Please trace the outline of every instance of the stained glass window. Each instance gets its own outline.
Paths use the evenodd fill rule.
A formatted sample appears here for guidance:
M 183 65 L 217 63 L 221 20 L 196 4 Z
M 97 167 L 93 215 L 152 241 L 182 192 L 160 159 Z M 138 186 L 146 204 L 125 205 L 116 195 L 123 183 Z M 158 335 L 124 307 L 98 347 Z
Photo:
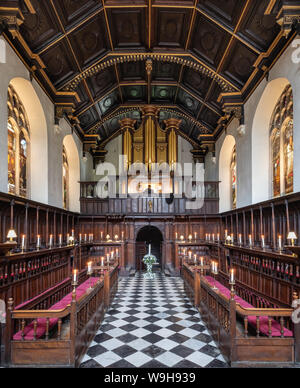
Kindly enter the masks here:
M 25 109 L 19 97 L 13 87 L 9 84 L 7 105 L 8 109 L 8 127 L 7 125 L 8 133 L 8 191 L 10 194 L 19 195 L 23 197 L 27 197 L 27 163 L 28 157 L 29 135 L 29 126 Z
M 237 203 L 237 183 L 236 166 L 237 168 L 236 161 L 236 146 L 234 146 L 232 154 L 231 163 L 231 179 L 232 197 L 232 208 L 235 209 L 236 209 Z
M 63 148 L 63 169 L 62 173 L 63 179 L 63 205 L 64 209 L 68 209 L 68 205 L 69 189 L 69 167 L 68 160 L 65 148 Z
M 271 142 L 271 152 L 272 174 L 272 188 L 274 197 L 291 193 L 293 192 L 293 98 L 292 87 L 288 85 L 280 97 L 277 103 L 272 117 L 270 130 Z
M 8 192 L 11 194 L 16 194 L 16 134 L 10 122 L 8 122 Z

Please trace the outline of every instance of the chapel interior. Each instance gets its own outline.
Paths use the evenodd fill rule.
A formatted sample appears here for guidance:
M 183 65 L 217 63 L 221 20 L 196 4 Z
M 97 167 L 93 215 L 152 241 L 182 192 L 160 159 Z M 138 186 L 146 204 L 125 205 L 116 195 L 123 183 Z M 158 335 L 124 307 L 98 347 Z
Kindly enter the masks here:
M 300 0 L 0 0 L 0 368 L 39 367 L 88 368 L 161 368 L 300 367 Z

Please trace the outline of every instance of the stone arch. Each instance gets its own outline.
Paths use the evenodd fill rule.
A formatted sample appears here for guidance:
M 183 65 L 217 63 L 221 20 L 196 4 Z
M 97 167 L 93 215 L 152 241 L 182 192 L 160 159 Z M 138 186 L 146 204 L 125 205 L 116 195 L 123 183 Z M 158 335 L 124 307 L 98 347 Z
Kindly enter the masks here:
M 69 189 L 68 196 L 69 210 L 75 212 L 80 212 L 80 158 L 78 150 L 75 142 L 73 136 L 70 134 L 64 137 L 63 142 L 63 146 L 65 149 L 67 155 L 69 167 Z M 63 149 L 61 149 L 61 154 L 62 156 Z
M 270 149 L 270 124 L 274 109 L 282 93 L 290 81 L 286 78 L 278 78 L 270 82 L 269 82 L 264 91 L 257 106 L 253 121 L 252 130 L 252 203 L 262 202 L 271 198 L 271 186 Z
M 231 171 L 230 167 L 233 150 L 236 143 L 235 138 L 231 135 L 227 135 L 222 145 L 219 158 L 219 169 L 220 191 L 220 213 L 232 210 L 231 193 Z
M 30 129 L 30 158 L 29 167 L 30 171 L 29 176 L 29 185 L 30 199 L 37 201 L 37 202 L 48 203 L 48 136 L 46 118 L 42 105 L 30 81 L 20 77 L 16 77 L 11 80 L 10 83 L 13 87 L 20 98 L 26 111 Z

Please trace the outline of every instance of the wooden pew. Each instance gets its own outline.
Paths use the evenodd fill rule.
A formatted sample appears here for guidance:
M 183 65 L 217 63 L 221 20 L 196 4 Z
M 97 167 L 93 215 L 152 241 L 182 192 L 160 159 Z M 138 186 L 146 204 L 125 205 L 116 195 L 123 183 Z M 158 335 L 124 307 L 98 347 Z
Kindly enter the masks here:
M 106 272 L 104 278 L 99 278 L 99 280 L 89 293 L 84 294 L 79 300 L 76 300 L 76 288 L 74 287 L 72 293 L 71 303 L 61 310 L 13 310 L 13 299 L 9 300 L 7 312 L 5 355 L 6 364 L 10 366 L 51 366 L 78 367 L 81 359 L 86 352 L 104 316 L 105 311 L 112 299 L 117 289 L 118 279 L 118 265 L 116 265 Z M 19 329 L 24 332 L 24 328 L 26 321 L 33 322 L 34 332 L 34 336 L 32 340 L 14 340 L 14 336 Z M 36 337 L 38 322 L 42 319 L 46 320 L 46 325 L 45 334 L 40 338 Z M 57 324 L 51 334 L 49 329 L 51 320 L 57 320 Z
M 271 366 L 288 365 L 293 365 L 300 362 L 299 343 L 300 343 L 299 328 L 299 324 L 294 324 L 292 337 L 284 337 L 285 326 L 291 323 L 291 319 L 294 309 L 290 308 L 245 308 L 235 301 L 233 292 L 230 298 L 224 296 L 221 292 L 214 290 L 209 282 L 199 272 L 195 272 L 191 266 L 183 265 L 183 276 L 185 283 L 189 283 L 188 288 L 193 295 L 192 299 L 195 305 L 199 310 L 202 320 L 204 321 L 227 361 L 233 366 L 255 366 L 267 365 Z M 268 335 L 264 335 L 260 330 L 260 321 L 267 318 L 269 325 Z M 282 332 L 280 337 L 274 337 L 272 334 L 272 326 L 279 321 Z M 256 317 L 256 327 L 254 331 L 249 330 L 249 317 Z M 294 299 L 298 296 L 294 294 Z

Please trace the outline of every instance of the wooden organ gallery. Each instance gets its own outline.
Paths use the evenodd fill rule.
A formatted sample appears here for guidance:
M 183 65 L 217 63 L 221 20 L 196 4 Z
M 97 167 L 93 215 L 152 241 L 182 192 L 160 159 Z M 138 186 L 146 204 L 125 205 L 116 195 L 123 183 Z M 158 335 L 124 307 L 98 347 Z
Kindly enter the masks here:
M 300 355 L 300 107 L 299 103 L 300 83 L 300 1 L 278 0 L 229 1 L 195 0 L 106 0 L 70 1 L 6 0 L 0 3 L 0 367 L 147 368 L 300 367 Z

